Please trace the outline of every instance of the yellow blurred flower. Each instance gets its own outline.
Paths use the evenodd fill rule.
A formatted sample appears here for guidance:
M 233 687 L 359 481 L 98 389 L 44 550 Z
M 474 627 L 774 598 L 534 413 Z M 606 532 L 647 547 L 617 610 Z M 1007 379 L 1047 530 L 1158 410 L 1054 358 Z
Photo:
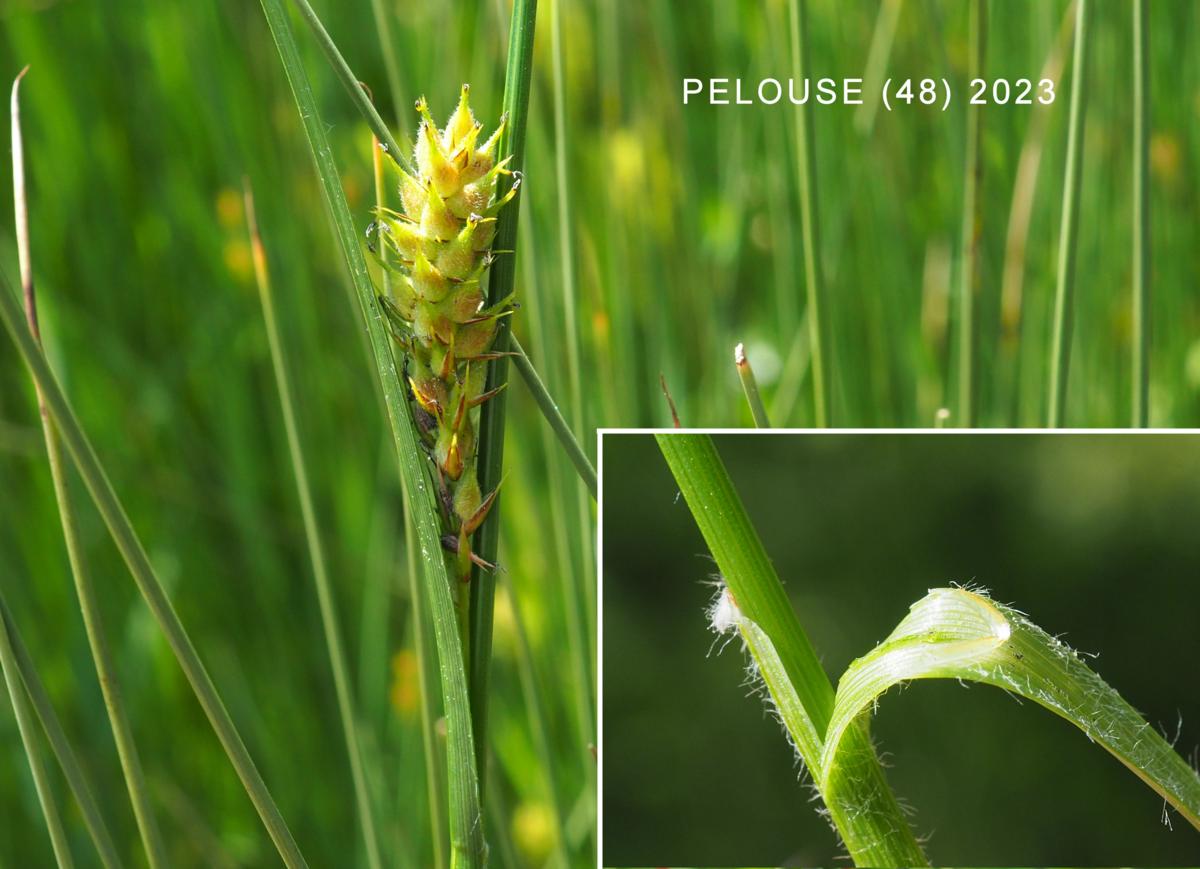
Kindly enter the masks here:
M 242 226 L 244 218 L 242 196 L 240 192 L 229 187 L 220 190 L 216 197 L 215 207 L 219 226 L 227 230 L 236 229 Z
M 494 603 L 493 622 L 493 646 L 494 654 L 499 657 L 512 659 L 516 646 L 516 627 L 512 604 L 507 588 L 498 585 Z
M 1149 155 L 1149 161 L 1152 172 L 1162 183 L 1175 184 L 1179 178 L 1182 162 L 1182 150 L 1178 137 L 1173 134 L 1160 132 L 1152 135 L 1150 140 Z
M 397 713 L 403 717 L 410 717 L 417 711 L 419 704 L 419 681 L 418 666 L 415 654 L 410 649 L 401 649 L 391 659 L 392 678 L 390 700 Z
M 556 827 L 552 810 L 543 802 L 524 802 L 516 808 L 511 823 L 514 843 L 531 865 L 540 865 L 545 862 L 556 843 Z
M 253 259 L 248 241 L 240 238 L 230 238 L 225 243 L 223 249 L 223 260 L 228 271 L 238 280 L 242 282 L 250 282 L 253 278 Z

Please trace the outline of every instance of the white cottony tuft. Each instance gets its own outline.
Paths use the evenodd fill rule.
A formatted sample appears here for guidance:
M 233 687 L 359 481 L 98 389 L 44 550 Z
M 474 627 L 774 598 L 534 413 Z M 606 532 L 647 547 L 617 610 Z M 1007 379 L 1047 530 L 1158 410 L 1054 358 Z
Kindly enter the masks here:
M 741 622 L 743 617 L 730 591 L 724 583 L 719 583 L 717 595 L 706 611 L 712 629 L 715 633 L 723 635 L 735 630 Z

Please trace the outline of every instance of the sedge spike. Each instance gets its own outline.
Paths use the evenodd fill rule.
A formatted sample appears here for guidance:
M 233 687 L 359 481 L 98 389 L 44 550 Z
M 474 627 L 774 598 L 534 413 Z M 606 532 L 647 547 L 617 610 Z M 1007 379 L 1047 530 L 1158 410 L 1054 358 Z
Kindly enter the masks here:
M 516 309 L 511 299 L 486 308 L 485 280 L 494 255 L 489 251 L 495 232 L 496 214 L 517 192 L 519 177 L 503 197 L 496 197 L 499 176 L 511 174 L 506 160 L 495 159 L 498 131 L 480 142 L 482 127 L 469 108 L 469 85 L 463 84 L 458 104 L 443 128 L 439 129 L 424 98 L 415 103 L 420 120 L 411 167 L 399 166 L 401 213 L 381 208 L 368 233 L 371 248 L 397 276 L 390 297 L 380 301 L 398 344 L 405 353 L 412 414 L 434 463 L 446 527 L 442 543 L 454 557 L 461 580 L 469 580 L 471 564 L 479 562 L 472 549 L 472 537 L 486 517 L 497 493 L 482 494 L 476 475 L 478 408 L 498 391 L 486 391 L 487 362 L 497 357 L 490 352 L 500 318 Z

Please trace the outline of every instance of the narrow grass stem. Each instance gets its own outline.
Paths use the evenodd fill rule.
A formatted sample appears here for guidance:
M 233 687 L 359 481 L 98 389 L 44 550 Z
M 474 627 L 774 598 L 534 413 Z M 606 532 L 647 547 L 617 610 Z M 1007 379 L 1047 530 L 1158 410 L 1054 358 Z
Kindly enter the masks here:
M 122 869 L 123 863 L 117 852 L 94 795 L 94 790 L 67 738 L 5 600 L 0 593 L 0 618 L 14 652 L 16 666 L 32 706 L 40 721 L 48 742 L 56 757 L 74 797 L 90 836 L 105 869 Z
M 536 17 L 537 0 L 514 0 L 510 25 L 503 107 L 508 122 L 497 153 L 511 156 L 510 168 L 516 173 L 523 170 Z M 481 789 L 485 788 L 488 721 L 488 690 L 492 645 L 495 575 L 476 566 L 470 583 L 471 651 L 469 674 L 472 719 L 476 738 L 477 765 L 481 775 Z M 480 421 L 478 459 L 479 482 L 483 492 L 494 491 L 500 484 L 503 470 L 504 436 L 507 402 L 506 389 L 483 406 Z M 492 251 L 501 252 L 491 270 L 488 289 L 489 305 L 509 296 L 515 285 L 517 234 L 523 195 L 519 195 L 500 212 Z M 496 563 L 499 546 L 501 496 L 477 534 L 477 551 L 485 562 Z M 508 383 L 508 356 L 501 356 L 489 365 L 486 389 L 498 389 Z M 511 318 L 500 319 L 492 350 L 504 354 L 510 349 Z M 498 184 L 497 197 L 506 194 L 514 180 L 509 176 Z
M 1087 92 L 1086 79 L 1088 63 L 1090 0 L 1077 0 L 1068 131 L 1067 153 L 1061 219 L 1050 367 L 1048 426 L 1054 428 L 1061 426 L 1065 417 L 1074 303 L 1073 297 L 1077 248 L 1082 159 Z
M 550 7 L 555 170 L 556 184 L 560 264 L 562 272 L 563 328 L 566 339 L 568 380 L 573 428 L 581 431 L 583 419 L 580 371 L 580 356 L 575 297 L 576 293 L 570 198 L 571 185 L 567 173 L 568 151 L 563 41 L 562 8 L 566 0 L 551 0 Z
M 42 393 L 56 425 L 93 499 L 154 618 L 158 624 L 273 841 L 288 867 L 307 866 L 285 822 L 259 773 L 160 581 L 92 446 L 23 319 L 5 279 L 0 275 L 0 316 Z
M 556 437 L 594 500 L 597 496 L 598 489 L 596 471 L 571 429 L 516 336 L 510 335 L 510 347 L 513 353 L 513 362 L 529 389 L 531 394 Z
M 766 409 L 760 395 L 757 382 L 749 360 L 746 356 L 743 343 L 738 343 L 735 348 L 734 353 L 735 367 L 741 383 L 754 423 L 756 428 L 770 428 L 770 424 Z
M 809 349 L 813 388 L 814 424 L 821 429 L 831 424 L 831 373 L 828 356 L 829 332 L 825 304 L 817 213 L 817 189 L 814 136 L 807 105 L 796 105 L 794 111 L 801 213 L 801 224 L 810 337 Z M 794 81 L 804 81 L 808 60 L 806 0 L 789 0 L 792 73 Z
M 447 754 L 451 866 L 455 869 L 480 869 L 486 862 L 487 849 L 482 822 L 480 783 L 464 654 L 458 635 L 450 580 L 440 538 L 440 522 L 434 489 L 427 477 L 426 465 L 393 352 L 392 343 L 381 312 L 321 117 L 281 0 L 262 0 L 262 5 L 295 99 L 334 231 L 348 269 L 371 346 L 402 473 L 417 530 L 440 664 L 439 670 L 447 725 Z
M 323 631 L 352 778 L 360 826 L 369 866 L 378 869 L 382 866 L 372 804 L 368 794 L 357 730 L 357 718 L 349 684 L 350 678 L 322 541 L 311 490 L 304 450 L 295 411 L 295 394 L 290 374 L 291 362 L 279 326 L 266 254 L 257 220 L 252 190 L 247 178 L 244 191 L 245 209 L 253 262 L 281 410 L 318 600 Z
M 404 116 L 402 109 L 404 105 L 399 68 L 391 26 L 392 4 L 388 4 L 381 0 L 371 0 L 371 4 L 381 53 L 384 61 L 385 73 L 396 122 L 400 124 Z M 377 134 L 376 141 L 380 141 Z
M 1151 272 L 1150 207 L 1148 173 L 1148 139 L 1150 128 L 1149 60 L 1150 52 L 1146 0 L 1133 0 L 1134 110 L 1133 153 L 1133 206 L 1132 393 L 1132 427 L 1143 428 L 1149 425 L 1149 361 Z
M 788 722 L 801 758 L 816 777 L 821 771 L 821 736 L 826 731 L 834 709 L 834 689 L 804 631 L 709 435 L 659 434 L 658 444 L 740 611 L 743 632 L 780 713 Z M 865 729 L 853 732 L 837 798 L 825 800 L 833 821 L 856 864 L 876 866 L 922 866 L 928 864 L 887 783 Z M 793 718 L 803 727 L 792 728 Z
M 36 729 L 28 699 L 21 685 L 15 655 L 4 620 L 0 619 L 0 663 L 14 712 L 19 732 L 51 843 L 56 862 L 60 869 L 70 869 L 74 864 L 51 785 L 41 760 L 36 741 Z
M 979 246 L 982 217 L 980 189 L 982 178 L 981 143 L 982 105 L 972 101 L 967 106 L 967 128 L 960 266 L 960 320 L 957 411 L 963 427 L 973 427 L 977 424 L 978 412 L 977 384 L 978 374 L 978 312 Z M 983 77 L 985 67 L 987 22 L 986 0 L 975 0 L 970 4 L 968 76 L 973 80 Z
M 368 95 L 338 49 L 308 0 L 291 0 L 312 32 L 321 50 L 356 107 L 364 117 L 375 136 L 398 161 L 406 160 L 406 155 L 379 114 Z
M 68 486 L 60 442 L 40 388 L 35 385 L 48 462 L 66 548 L 87 637 L 123 774 L 148 864 L 153 869 L 167 865 L 165 851 L 152 808 L 139 755 L 125 708 L 116 668 L 108 642 L 91 577 L 79 539 L 77 522 Z M 41 341 L 32 269 L 27 200 L 24 177 L 23 144 L 19 114 L 18 88 L 27 68 L 14 80 L 11 103 L 14 204 L 19 266 L 28 323 L 31 334 L 40 347 Z

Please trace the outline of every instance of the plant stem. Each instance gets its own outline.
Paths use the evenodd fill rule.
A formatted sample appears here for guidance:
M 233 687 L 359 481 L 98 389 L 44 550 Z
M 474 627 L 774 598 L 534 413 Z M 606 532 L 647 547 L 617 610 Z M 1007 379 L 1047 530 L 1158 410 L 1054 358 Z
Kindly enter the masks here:
M 69 869 L 74 865 L 51 786 L 41 761 L 35 739 L 35 726 L 28 699 L 21 687 L 15 655 L 4 620 L 0 618 L 0 669 L 2 669 L 22 742 L 57 864 L 62 869 Z
M 286 435 L 319 606 L 322 625 L 351 772 L 360 824 L 369 866 L 378 869 L 382 866 L 374 819 L 364 774 L 353 700 L 350 693 L 349 676 L 324 550 L 316 515 L 295 409 L 294 388 L 289 374 L 290 360 L 279 327 L 266 255 L 257 220 L 252 190 L 248 178 L 244 183 L 245 208 L 254 268 Z
M 575 286 L 571 220 L 570 215 L 570 185 L 567 174 L 568 148 L 566 120 L 562 19 L 562 6 L 566 0 L 551 0 L 550 7 L 555 166 L 560 264 L 562 271 L 563 325 L 567 349 L 568 384 L 573 428 L 582 430 L 582 391 L 580 377 L 580 357 L 575 299 L 576 290 Z
M 320 48 L 355 105 L 363 115 L 375 136 L 398 161 L 404 161 L 406 156 L 379 114 L 371 100 L 348 65 L 317 15 L 307 0 L 291 0 L 314 35 Z
M 594 501 L 597 497 L 598 488 L 596 471 L 562 415 L 557 404 L 549 393 L 525 351 L 515 335 L 510 335 L 510 348 L 514 354 L 512 358 L 514 364 L 529 388 L 531 394 L 591 495 Z
M 794 111 L 801 212 L 801 222 L 810 335 L 809 348 L 813 387 L 814 425 L 821 428 L 831 425 L 831 373 L 827 356 L 829 331 L 825 305 L 816 204 L 818 195 L 815 165 L 815 148 L 812 125 L 807 105 L 796 105 Z M 804 81 L 807 63 L 807 12 L 805 0 L 790 0 L 792 73 L 795 81 Z
M 153 869 L 168 865 L 163 845 L 151 806 L 142 767 L 122 697 L 119 680 L 108 642 L 91 578 L 79 539 L 77 523 L 67 483 L 60 442 L 40 389 L 35 385 L 48 462 L 66 548 L 87 637 L 124 778 L 149 866 Z M 23 155 L 23 143 L 19 112 L 19 84 L 28 67 L 14 80 L 11 101 L 14 205 L 20 275 L 29 329 L 40 350 L 41 342 L 32 269 Z
M 816 778 L 821 771 L 820 738 L 828 726 L 834 707 L 834 689 L 797 617 L 709 435 L 658 434 L 656 440 L 742 615 L 769 649 L 779 681 L 767 684 L 781 709 L 788 706 L 807 719 L 810 740 L 796 740 L 803 759 Z M 838 798 L 826 800 L 831 817 L 857 865 L 900 866 L 928 865 L 891 791 L 864 729 L 846 737 L 855 741 L 848 753 L 852 760 L 840 780 Z M 794 702 L 789 704 L 777 688 L 786 688 Z
M 163 633 L 275 845 L 289 867 L 302 867 L 307 865 L 180 620 L 174 609 L 93 448 L 28 328 L 23 322 L 6 280 L 0 275 L 0 315 L 44 397 L 48 408 L 111 535 L 151 612 Z
M 1146 0 L 1133 0 L 1134 95 L 1133 168 L 1133 306 L 1132 315 L 1133 337 L 1132 368 L 1132 427 L 1143 428 L 1149 425 L 1149 370 L 1151 258 L 1149 185 L 1148 180 L 1148 139 L 1150 127 L 1149 59 L 1150 53 Z
M 1086 76 L 1089 41 L 1088 26 L 1090 7 L 1089 0 L 1077 0 L 1072 73 L 1072 84 L 1068 125 L 1067 157 L 1060 229 L 1059 249 L 1050 368 L 1048 427 L 1057 428 L 1063 424 L 1065 413 L 1073 314 L 1073 302 L 1082 164 L 1082 153 L 1086 107 Z
M 507 125 L 497 153 L 511 156 L 510 168 L 516 173 L 523 169 L 536 16 L 537 0 L 515 0 L 511 17 L 503 104 Z M 487 770 L 488 685 L 492 646 L 495 576 L 490 572 L 475 567 L 470 585 L 471 653 L 469 668 L 471 710 L 476 740 L 477 764 L 483 791 Z M 483 406 L 480 423 L 478 457 L 479 484 L 483 492 L 495 491 L 502 477 L 507 389 Z M 518 223 L 523 196 L 519 195 L 499 213 L 493 251 L 501 252 L 491 270 L 488 291 L 489 305 L 510 295 L 515 283 L 515 257 Z M 488 517 L 477 533 L 477 551 L 483 560 L 496 564 L 499 542 L 501 496 L 496 500 Z M 486 390 L 498 389 L 508 382 L 508 357 L 503 355 L 489 365 Z M 511 318 L 500 319 L 492 350 L 504 354 L 510 347 Z M 514 179 L 502 178 L 496 196 L 504 196 Z
M 403 116 L 401 109 L 403 102 L 400 76 L 390 21 L 391 12 L 383 0 L 371 0 L 371 4 L 382 56 L 384 61 L 385 73 L 396 122 L 400 124 Z M 379 141 L 378 135 L 375 140 Z
M 440 661 L 439 669 L 447 724 L 447 761 L 449 780 L 451 866 L 457 869 L 480 869 L 486 861 L 487 846 L 483 834 L 479 779 L 463 650 L 458 635 L 446 560 L 441 547 L 439 514 L 433 486 L 426 476 L 426 464 L 392 350 L 392 339 L 386 329 L 316 101 L 300 58 L 281 0 L 262 0 L 262 5 L 296 101 L 329 214 L 352 281 L 375 360 L 404 483 L 408 493 L 423 558 L 424 574 Z
M 760 395 L 756 379 L 750 363 L 745 353 L 743 343 L 738 343 L 735 348 L 734 353 L 735 366 L 756 428 L 771 428 L 768 415 Z
M 92 840 L 103 864 L 108 869 L 120 869 L 124 865 L 115 848 L 94 796 L 94 791 L 76 756 L 64 732 L 4 598 L 0 593 L 0 617 L 15 655 L 15 663 L 29 698 L 71 790 Z
M 981 146 L 982 106 L 970 101 L 967 107 L 967 126 L 963 216 L 961 245 L 959 366 L 958 375 L 958 414 L 963 427 L 976 427 L 978 413 L 976 387 L 978 375 L 978 317 L 976 305 L 978 295 L 979 249 L 982 215 L 980 192 L 982 176 Z M 974 0 L 970 6 L 969 77 L 973 80 L 984 76 L 986 50 L 986 0 Z

